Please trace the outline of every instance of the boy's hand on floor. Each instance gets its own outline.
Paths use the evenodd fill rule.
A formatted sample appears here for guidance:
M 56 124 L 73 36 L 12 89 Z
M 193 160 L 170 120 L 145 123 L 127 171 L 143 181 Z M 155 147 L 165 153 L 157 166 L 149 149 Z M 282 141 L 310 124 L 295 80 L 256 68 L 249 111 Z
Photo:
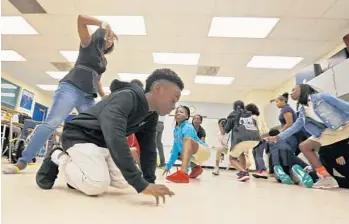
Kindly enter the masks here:
M 340 157 L 336 159 L 337 164 L 341 165 L 345 165 L 346 163 L 346 162 L 343 156 Z
M 171 197 L 175 195 L 174 192 L 170 191 L 171 190 L 164 185 L 158 184 L 149 184 L 147 188 L 143 191 L 144 194 L 154 196 L 156 200 L 156 204 L 158 207 L 159 203 L 159 200 L 160 196 L 163 200 L 164 205 L 165 203 L 165 197 L 166 195 Z

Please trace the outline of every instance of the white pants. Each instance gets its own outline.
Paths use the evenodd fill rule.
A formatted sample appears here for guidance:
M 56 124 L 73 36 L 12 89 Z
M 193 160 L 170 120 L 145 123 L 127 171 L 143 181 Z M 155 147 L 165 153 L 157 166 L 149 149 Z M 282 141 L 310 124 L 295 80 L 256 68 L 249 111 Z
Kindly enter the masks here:
M 59 167 L 61 172 L 65 174 L 65 178 L 67 183 L 76 189 L 88 195 L 98 195 L 106 192 L 109 186 L 120 188 L 128 186 L 120 171 L 116 166 L 107 148 L 102 148 L 90 143 L 86 143 L 84 144 L 77 144 L 67 150 L 69 159 L 65 159 L 61 162 Z

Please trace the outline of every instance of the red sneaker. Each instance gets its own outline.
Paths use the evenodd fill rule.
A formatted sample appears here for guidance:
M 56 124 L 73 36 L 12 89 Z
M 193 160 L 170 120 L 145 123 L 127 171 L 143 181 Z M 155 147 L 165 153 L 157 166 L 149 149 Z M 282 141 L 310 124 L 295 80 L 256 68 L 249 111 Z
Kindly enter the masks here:
M 173 174 L 166 177 L 166 180 L 176 183 L 189 183 L 189 176 L 181 171 L 181 170 L 176 171 L 178 172 L 173 173 Z
M 192 168 L 192 170 L 189 176 L 191 178 L 195 178 L 202 174 L 203 170 L 201 166 L 196 166 L 198 167 Z

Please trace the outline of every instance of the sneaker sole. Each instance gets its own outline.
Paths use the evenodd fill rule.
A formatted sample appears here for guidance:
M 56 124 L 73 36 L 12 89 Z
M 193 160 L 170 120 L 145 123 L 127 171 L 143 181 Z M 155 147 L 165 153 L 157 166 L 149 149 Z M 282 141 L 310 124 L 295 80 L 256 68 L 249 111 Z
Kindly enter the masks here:
M 334 189 L 339 188 L 339 185 L 337 185 L 330 187 L 322 186 L 316 187 L 318 186 L 312 186 L 312 188 L 317 189 Z
M 252 174 L 253 177 L 259 179 L 268 179 L 268 176 L 263 176 L 256 174 Z
M 190 182 L 189 181 L 187 182 L 176 182 L 166 179 L 165 178 L 165 182 L 168 183 L 182 184 L 186 184 Z
M 245 176 L 242 178 L 238 179 L 238 181 L 243 182 L 249 181 L 250 179 L 250 177 L 249 176 Z
M 292 170 L 299 182 L 303 184 L 302 185 L 308 188 L 312 188 L 314 184 L 314 183 L 310 175 L 306 172 L 298 165 L 294 165 L 292 168 Z
M 293 182 L 289 175 L 287 175 L 287 174 L 283 172 L 284 173 L 279 173 L 278 174 L 277 169 L 274 168 L 275 175 L 277 176 L 280 181 L 284 184 L 292 184 Z

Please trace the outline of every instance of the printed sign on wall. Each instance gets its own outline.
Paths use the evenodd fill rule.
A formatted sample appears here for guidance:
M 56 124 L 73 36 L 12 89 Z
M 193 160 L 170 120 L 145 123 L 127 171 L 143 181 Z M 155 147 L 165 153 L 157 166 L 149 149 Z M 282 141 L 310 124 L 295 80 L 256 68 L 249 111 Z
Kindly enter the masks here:
M 33 103 L 34 98 L 34 94 L 24 89 L 23 88 L 22 95 L 20 103 L 20 107 L 26 110 L 31 111 Z

